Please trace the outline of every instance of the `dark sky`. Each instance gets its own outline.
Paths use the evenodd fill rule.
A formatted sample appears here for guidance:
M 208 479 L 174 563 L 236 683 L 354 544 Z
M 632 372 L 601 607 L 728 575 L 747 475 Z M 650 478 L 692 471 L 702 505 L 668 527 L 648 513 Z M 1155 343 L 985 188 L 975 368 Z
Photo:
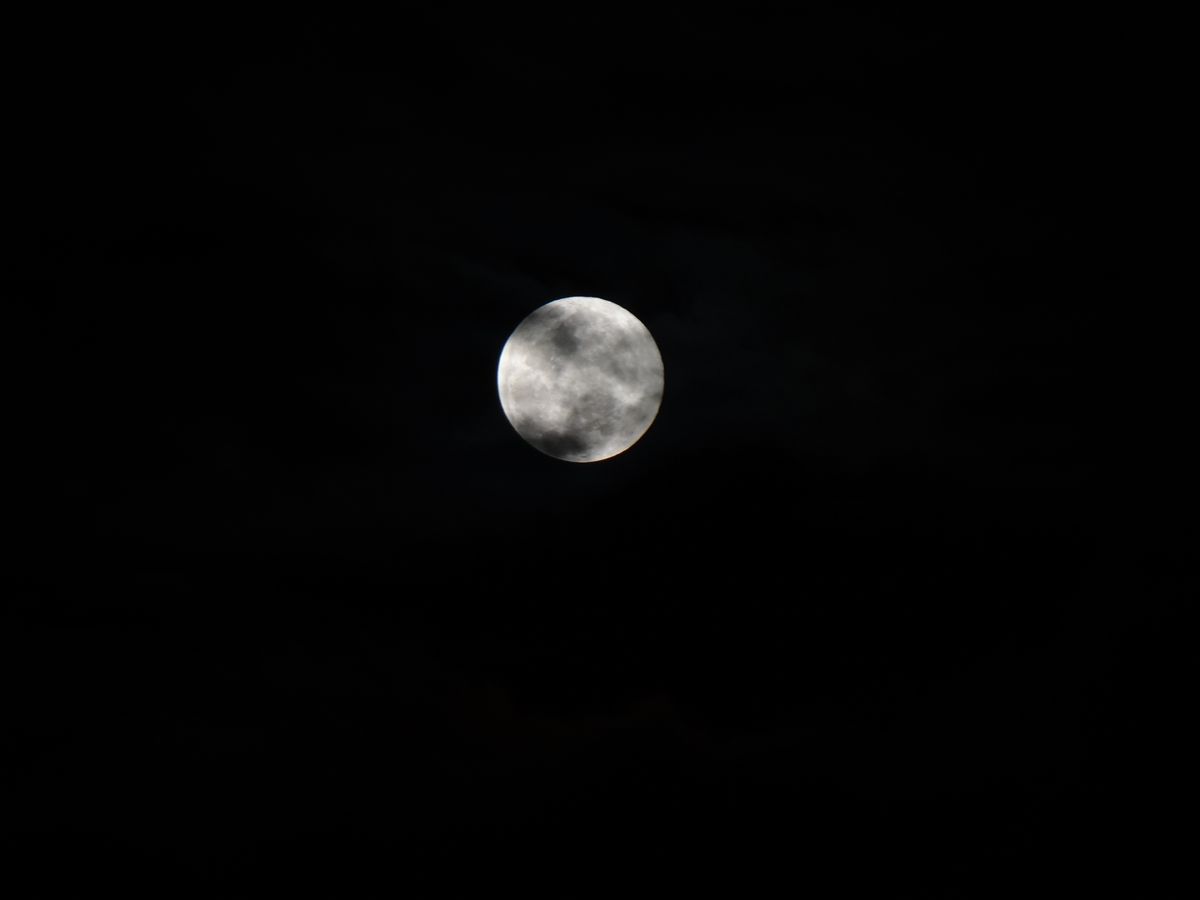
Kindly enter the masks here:
M 8 29 L 5 289 L 9 297 L 18 537 L 5 625 L 13 765 L 4 821 L 21 858 L 46 886 L 116 884 L 162 896 L 471 896 L 483 889 L 529 896 L 764 896 L 768 885 L 809 896 L 968 897 L 1093 894 L 1154 895 L 1184 845 L 1171 829 L 1187 651 L 1173 615 L 1195 579 L 1182 563 L 1186 539 L 1151 511 L 1179 449 L 1146 464 L 1147 423 L 1171 404 L 1139 402 L 1134 372 L 1144 371 L 1124 258 L 1109 229 L 1136 181 L 1122 137 L 1133 94 L 1118 26 L 1005 11 L 952 18 L 742 3 L 739 14 L 568 4 L 549 17 L 441 6 L 434 11 L 246 18 L 28 16 Z M 534 307 L 569 294 L 600 296 L 625 306 L 652 330 L 665 360 L 666 392 L 656 424 L 628 453 L 596 465 L 563 464 L 531 449 L 509 428 L 496 399 L 495 364 L 506 336 Z

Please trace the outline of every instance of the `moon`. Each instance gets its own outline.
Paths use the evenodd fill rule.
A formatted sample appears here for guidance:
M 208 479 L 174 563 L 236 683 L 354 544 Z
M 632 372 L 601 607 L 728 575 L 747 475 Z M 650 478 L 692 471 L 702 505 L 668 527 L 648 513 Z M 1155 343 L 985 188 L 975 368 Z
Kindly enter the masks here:
M 600 298 L 575 296 L 554 300 L 533 311 L 515 329 L 502 349 L 496 380 L 502 409 L 516 432 L 532 446 L 553 457 L 572 462 L 594 462 L 608 459 L 627 450 L 645 434 L 657 415 L 663 395 L 664 373 L 661 355 L 648 329 L 632 314 L 619 305 Z

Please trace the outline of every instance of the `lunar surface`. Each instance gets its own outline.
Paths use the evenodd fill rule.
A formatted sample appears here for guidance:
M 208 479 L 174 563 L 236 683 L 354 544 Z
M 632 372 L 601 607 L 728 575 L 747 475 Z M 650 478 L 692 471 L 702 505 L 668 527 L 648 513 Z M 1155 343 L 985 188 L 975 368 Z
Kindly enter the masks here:
M 519 324 L 502 349 L 497 376 L 501 406 L 513 428 L 532 446 L 553 457 L 574 462 L 596 462 L 624 452 L 644 435 L 658 412 L 663 393 L 664 373 L 661 355 L 649 331 L 636 317 L 617 304 L 595 297 L 568 297 L 542 305 Z

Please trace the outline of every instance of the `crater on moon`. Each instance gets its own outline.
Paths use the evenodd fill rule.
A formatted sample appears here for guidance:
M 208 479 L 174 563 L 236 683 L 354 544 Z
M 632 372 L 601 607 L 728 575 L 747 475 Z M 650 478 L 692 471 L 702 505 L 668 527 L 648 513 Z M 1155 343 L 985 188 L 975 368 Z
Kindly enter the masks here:
M 540 306 L 517 326 L 501 351 L 497 379 L 502 410 L 516 431 L 530 444 L 550 456 L 574 462 L 592 462 L 607 459 L 626 450 L 644 435 L 657 414 L 663 394 L 664 374 L 661 356 L 649 331 L 636 317 L 617 304 L 595 297 L 567 297 Z

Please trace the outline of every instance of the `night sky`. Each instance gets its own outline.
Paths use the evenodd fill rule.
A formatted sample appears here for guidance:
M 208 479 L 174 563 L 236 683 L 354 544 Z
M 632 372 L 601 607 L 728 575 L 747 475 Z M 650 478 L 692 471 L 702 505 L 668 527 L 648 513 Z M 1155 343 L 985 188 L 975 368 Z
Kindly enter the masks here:
M 1180 496 L 1178 445 L 1157 451 L 1150 425 L 1171 403 L 1141 400 L 1138 301 L 1108 227 L 1131 181 L 1121 116 L 1132 102 L 1119 37 L 1076 18 L 994 14 L 952 18 L 745 3 L 740 13 L 565 5 L 548 18 L 439 6 L 430 12 L 242 18 L 25 16 L 7 28 L 4 278 L 12 486 L 5 609 L 6 840 L 47 897 L 108 885 L 158 896 L 477 896 L 482 891 L 541 897 L 860 897 L 1169 896 L 1168 873 L 1185 848 L 1174 828 L 1193 641 L 1174 616 L 1196 580 L 1182 562 L 1193 541 L 1153 511 Z M 495 366 L 507 335 L 536 306 L 566 295 L 602 296 L 632 311 L 657 339 L 667 382 L 657 422 L 629 452 L 595 465 L 566 464 L 535 451 L 511 429 L 498 404 Z

